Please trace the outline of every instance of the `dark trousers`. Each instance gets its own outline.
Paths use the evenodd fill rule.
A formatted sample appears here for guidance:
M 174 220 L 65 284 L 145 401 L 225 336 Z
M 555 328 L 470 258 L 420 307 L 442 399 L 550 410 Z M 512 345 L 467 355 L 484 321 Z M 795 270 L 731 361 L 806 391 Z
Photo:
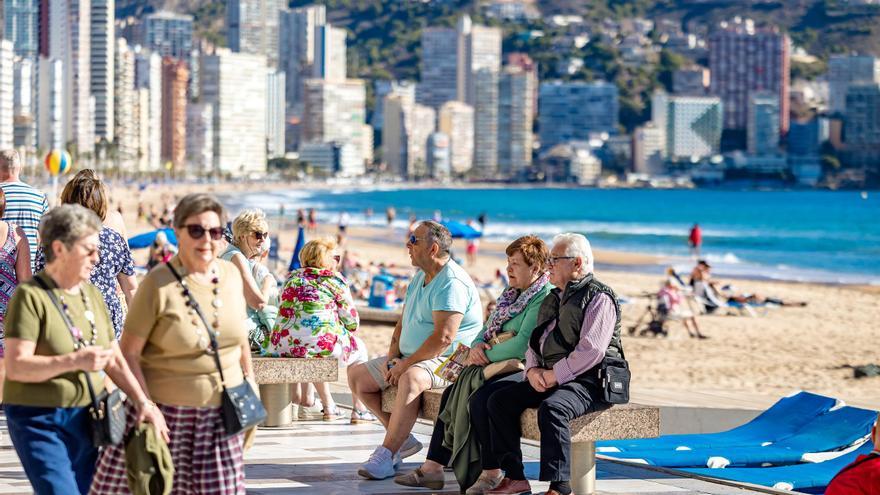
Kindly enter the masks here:
M 601 392 L 598 386 L 571 382 L 544 392 L 535 391 L 528 381 L 523 381 L 490 396 L 488 402 L 489 421 L 492 449 L 507 477 L 516 480 L 525 479 L 520 442 L 521 433 L 520 416 L 527 408 L 537 408 L 540 434 L 540 481 L 570 481 L 570 452 L 571 442 L 569 421 L 590 412 L 607 408 L 608 404 L 601 400 Z
M 488 399 L 494 393 L 516 384 L 522 380 L 522 371 L 500 377 L 494 377 L 474 392 L 469 401 L 469 407 L 471 427 L 471 433 L 477 435 L 480 448 L 482 465 L 484 469 L 496 469 L 500 466 L 491 448 L 489 429 L 489 414 L 487 408 Z M 449 465 L 452 452 L 442 445 L 444 434 L 445 424 L 438 419 L 435 424 L 426 458 L 445 466 Z M 447 387 L 442 396 L 439 410 L 443 411 L 446 405 L 450 391 L 452 387 Z
M 91 427 L 87 408 L 47 408 L 4 404 L 10 438 L 32 486 L 36 494 L 87 494 L 95 472 L 98 451 L 93 445 L 91 437 Z

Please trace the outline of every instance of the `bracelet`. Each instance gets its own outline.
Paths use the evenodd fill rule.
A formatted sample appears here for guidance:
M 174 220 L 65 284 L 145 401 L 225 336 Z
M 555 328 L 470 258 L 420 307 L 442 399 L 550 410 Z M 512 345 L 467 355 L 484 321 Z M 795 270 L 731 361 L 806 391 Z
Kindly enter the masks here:
M 149 399 L 145 399 L 138 403 L 139 407 L 140 405 L 140 410 L 143 411 L 153 407 L 157 407 L 155 403 Z

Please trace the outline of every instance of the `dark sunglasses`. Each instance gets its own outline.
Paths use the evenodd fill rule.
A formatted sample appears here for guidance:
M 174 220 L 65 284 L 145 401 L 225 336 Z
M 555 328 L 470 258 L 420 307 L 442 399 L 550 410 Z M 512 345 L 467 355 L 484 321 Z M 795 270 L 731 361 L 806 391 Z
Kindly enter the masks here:
M 414 235 L 414 234 L 409 236 L 409 244 L 413 245 L 417 245 L 418 241 L 422 240 Z
M 254 231 L 256 232 L 252 232 L 257 241 L 258 240 L 268 239 L 269 234 L 268 232 L 264 232 Z
M 195 240 L 201 239 L 205 235 L 206 231 L 210 236 L 212 240 L 219 240 L 223 238 L 224 228 L 222 227 L 215 227 L 207 229 L 200 225 L 193 224 L 185 225 L 184 226 L 187 230 L 188 235 Z

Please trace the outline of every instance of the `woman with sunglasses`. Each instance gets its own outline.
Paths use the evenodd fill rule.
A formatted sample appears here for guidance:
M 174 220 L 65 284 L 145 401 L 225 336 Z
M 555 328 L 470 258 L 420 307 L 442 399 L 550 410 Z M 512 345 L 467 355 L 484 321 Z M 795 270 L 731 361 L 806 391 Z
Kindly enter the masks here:
M 353 334 L 359 326 L 359 318 L 346 279 L 339 273 L 338 268 L 341 258 L 336 241 L 329 237 L 306 242 L 299 255 L 302 268 L 293 271 L 284 286 L 281 295 L 279 314 L 269 340 L 264 345 L 263 354 L 276 357 L 317 358 L 332 357 L 341 360 L 346 366 L 367 361 L 367 349 L 362 340 Z M 340 414 L 333 400 L 327 383 L 315 383 L 324 408 L 323 419 L 329 421 L 339 419 Z M 362 403 L 355 400 L 351 418 L 353 424 L 375 420 Z
M 174 493 L 201 494 L 244 494 L 243 433 L 227 435 L 222 420 L 220 378 L 212 348 L 212 336 L 217 342 L 217 351 L 227 388 L 235 387 L 254 374 L 246 331 L 241 323 L 246 316 L 242 277 L 234 265 L 217 257 L 224 246 L 225 211 L 218 200 L 209 194 L 189 194 L 181 199 L 174 210 L 173 225 L 179 244 L 179 253 L 167 263 L 154 269 L 144 278 L 131 306 L 120 344 L 123 355 L 151 401 L 155 401 L 167 422 L 170 433 L 169 447 L 175 470 L 173 479 Z M 91 494 L 129 494 L 123 445 L 104 449 L 100 457 Z
M 220 257 L 234 264 L 241 275 L 244 285 L 244 297 L 248 307 L 248 337 L 253 350 L 258 350 L 272 328 L 277 314 L 277 300 L 278 286 L 277 282 L 266 266 L 261 263 L 261 258 L 269 251 L 268 224 L 264 211 L 257 209 L 249 209 L 241 212 L 232 222 L 232 242 Z

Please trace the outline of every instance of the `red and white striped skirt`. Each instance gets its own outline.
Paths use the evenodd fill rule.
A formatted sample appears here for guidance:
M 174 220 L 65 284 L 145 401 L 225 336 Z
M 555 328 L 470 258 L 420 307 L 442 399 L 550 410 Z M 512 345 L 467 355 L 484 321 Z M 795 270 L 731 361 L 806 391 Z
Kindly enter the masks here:
M 245 495 L 245 478 L 243 456 L 243 434 L 228 436 L 224 430 L 219 407 L 191 407 L 160 405 L 159 406 L 169 429 L 171 441 L 169 445 L 175 470 L 171 495 Z M 106 448 L 100 453 L 90 492 L 93 495 L 114 495 L 130 493 L 127 481 L 124 442 L 117 446 Z M 129 429 L 133 426 L 136 420 L 134 408 L 128 405 L 127 418 Z

